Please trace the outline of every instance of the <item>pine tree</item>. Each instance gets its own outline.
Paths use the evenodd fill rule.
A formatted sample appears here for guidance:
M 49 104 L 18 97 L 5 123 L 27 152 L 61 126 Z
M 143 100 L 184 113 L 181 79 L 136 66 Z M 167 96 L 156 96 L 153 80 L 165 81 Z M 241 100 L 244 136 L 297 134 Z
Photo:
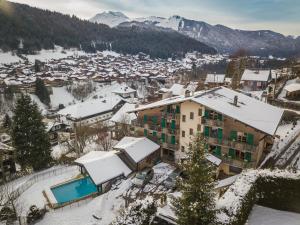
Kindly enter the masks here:
M 8 114 L 5 114 L 5 116 L 3 122 L 2 127 L 6 129 L 10 129 L 12 124 L 11 118 L 10 118 Z
M 50 96 L 48 91 L 43 81 L 39 78 L 37 78 L 35 83 L 36 91 L 35 89 L 35 94 L 37 95 L 41 102 L 48 106 L 49 106 L 50 102 Z
M 23 169 L 31 167 L 35 170 L 39 170 L 48 166 L 51 160 L 50 149 L 50 144 L 48 134 L 46 133 L 45 126 L 42 121 L 42 116 L 38 110 L 36 103 L 31 102 L 31 98 L 27 95 L 22 95 L 17 101 L 16 107 L 14 113 L 12 128 L 12 136 L 13 144 L 16 150 L 17 160 Z
M 205 155 L 205 142 L 202 136 L 200 135 L 196 137 L 194 142 L 188 151 L 186 160 L 181 164 L 182 170 L 186 172 L 187 177 L 184 179 L 178 180 L 178 186 L 182 196 L 174 199 L 173 203 L 176 215 L 178 219 L 177 223 L 180 225 L 211 225 L 215 224 L 216 220 L 216 215 L 214 195 L 213 189 L 214 187 L 214 170 L 211 164 L 206 160 Z

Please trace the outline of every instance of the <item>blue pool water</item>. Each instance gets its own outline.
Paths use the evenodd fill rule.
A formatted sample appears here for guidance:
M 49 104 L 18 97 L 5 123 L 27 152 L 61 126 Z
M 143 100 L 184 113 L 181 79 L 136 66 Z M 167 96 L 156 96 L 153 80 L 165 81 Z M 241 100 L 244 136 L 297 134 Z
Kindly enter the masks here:
M 81 179 L 80 179 L 66 183 L 56 187 L 52 188 L 51 189 L 58 203 L 64 203 L 84 197 L 96 192 L 97 192 L 97 188 L 95 184 L 92 181 L 90 177 L 86 177 Z

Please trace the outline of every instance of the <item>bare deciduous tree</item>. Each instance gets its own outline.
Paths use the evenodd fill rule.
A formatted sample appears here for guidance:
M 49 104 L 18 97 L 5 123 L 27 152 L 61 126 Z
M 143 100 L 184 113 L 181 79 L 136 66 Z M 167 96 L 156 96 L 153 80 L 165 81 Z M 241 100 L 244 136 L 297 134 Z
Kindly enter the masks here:
M 69 150 L 69 152 L 75 152 L 78 156 L 79 158 L 84 151 L 84 150 L 88 143 L 89 143 L 92 141 L 94 132 L 94 129 L 88 126 L 86 126 L 81 124 L 74 126 L 75 138 L 74 140 L 69 140 L 66 142 Z
M 107 123 L 103 122 L 99 123 L 98 123 L 95 129 L 97 138 L 96 141 L 101 147 L 103 151 L 109 151 L 111 149 L 112 145 L 112 141 L 110 131 L 108 126 Z

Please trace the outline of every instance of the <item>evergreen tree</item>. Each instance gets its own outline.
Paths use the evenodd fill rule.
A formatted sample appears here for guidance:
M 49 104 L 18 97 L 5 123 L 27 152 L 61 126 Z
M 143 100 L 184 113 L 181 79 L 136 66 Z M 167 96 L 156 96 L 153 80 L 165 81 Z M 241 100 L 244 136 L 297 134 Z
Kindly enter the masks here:
M 184 179 L 178 180 L 178 186 L 182 196 L 174 199 L 173 205 L 178 219 L 177 223 L 180 225 L 212 225 L 216 223 L 216 215 L 214 195 L 213 189 L 214 187 L 214 170 L 212 165 L 206 160 L 205 155 L 205 142 L 202 136 L 198 135 L 187 153 L 187 157 L 185 161 L 181 164 L 182 170 L 186 172 L 187 177 Z
M 43 81 L 39 78 L 37 78 L 35 83 L 35 87 L 36 87 L 35 93 L 38 97 L 42 103 L 46 104 L 48 107 L 50 103 L 50 96 L 48 91 Z
M 8 114 L 5 114 L 5 116 L 3 122 L 2 127 L 6 129 L 10 129 L 12 124 L 11 118 L 10 118 Z
M 22 94 L 20 98 L 17 100 L 16 107 L 14 113 L 12 128 L 12 138 L 13 144 L 16 150 L 18 164 L 19 163 L 23 169 L 31 167 L 35 170 L 39 170 L 48 166 L 51 160 L 50 149 L 50 145 L 49 138 L 46 132 L 45 127 L 42 121 L 42 116 L 38 110 L 37 105 L 31 101 L 30 96 Z

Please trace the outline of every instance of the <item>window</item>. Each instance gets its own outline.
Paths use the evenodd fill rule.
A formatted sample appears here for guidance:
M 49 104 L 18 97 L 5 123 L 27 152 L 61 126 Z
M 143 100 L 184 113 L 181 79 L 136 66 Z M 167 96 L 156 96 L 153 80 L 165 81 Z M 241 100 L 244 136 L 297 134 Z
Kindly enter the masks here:
M 190 119 L 193 120 L 194 118 L 194 112 L 190 112 Z
M 197 127 L 197 131 L 199 131 L 200 133 L 201 129 L 201 124 L 198 124 Z
M 194 134 L 192 133 L 194 133 L 192 128 L 189 129 L 189 134 L 192 135 Z
M 181 152 L 185 152 L 185 147 L 183 146 L 181 146 Z
M 185 131 L 182 131 L 182 137 L 185 137 Z
M 202 109 L 200 107 L 198 110 L 198 116 L 202 116 Z
M 186 120 L 186 115 L 182 115 L 182 122 L 185 122 Z

